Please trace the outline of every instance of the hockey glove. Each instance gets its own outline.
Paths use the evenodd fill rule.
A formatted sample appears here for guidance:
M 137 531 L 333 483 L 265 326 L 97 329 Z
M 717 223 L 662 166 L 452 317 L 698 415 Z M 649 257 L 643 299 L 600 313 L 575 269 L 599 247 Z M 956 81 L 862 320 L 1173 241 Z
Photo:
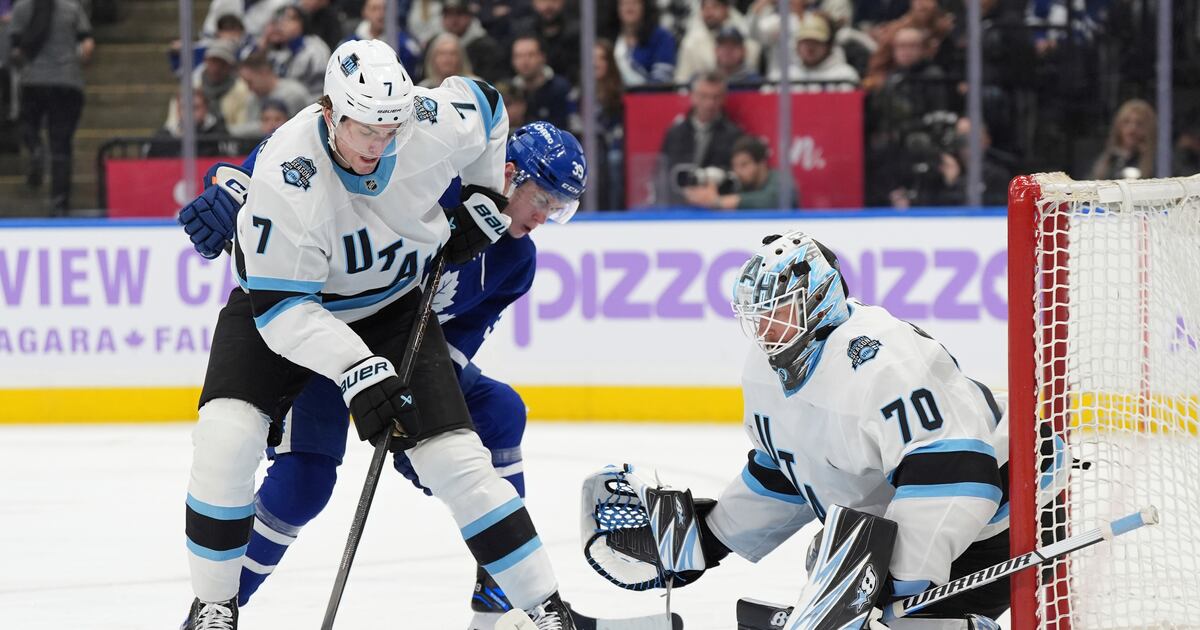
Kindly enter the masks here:
M 206 187 L 202 194 L 179 211 L 178 220 L 187 233 L 197 252 L 208 259 L 216 259 L 233 238 L 237 213 L 245 202 L 251 174 L 238 166 L 226 163 L 217 163 L 210 168 L 205 177 Z
M 344 400 L 351 411 L 360 440 L 375 442 L 384 435 L 384 430 L 392 430 L 395 437 L 416 437 L 420 433 L 419 417 L 412 391 L 398 378 L 390 361 L 381 356 L 372 356 L 357 363 L 344 372 L 339 381 Z
M 511 218 L 502 213 L 508 203 L 508 198 L 487 188 L 471 184 L 463 187 L 461 195 L 463 203 L 454 208 L 446 209 L 446 216 L 451 228 L 450 238 L 445 247 L 446 259 L 450 264 L 463 264 L 468 262 L 505 234 L 511 224 Z

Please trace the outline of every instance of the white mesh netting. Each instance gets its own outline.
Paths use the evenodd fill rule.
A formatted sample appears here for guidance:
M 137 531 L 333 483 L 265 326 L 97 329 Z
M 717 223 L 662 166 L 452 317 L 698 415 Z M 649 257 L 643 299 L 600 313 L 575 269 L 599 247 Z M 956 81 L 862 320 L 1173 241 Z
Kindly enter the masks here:
M 1038 372 L 1035 391 L 1042 392 L 1041 414 L 1046 420 L 1039 438 L 1038 476 L 1046 496 L 1058 496 L 1057 502 L 1039 507 L 1042 544 L 1152 505 L 1159 509 L 1162 523 L 1061 558 L 1041 574 L 1037 590 L 1040 629 L 1200 628 L 1200 439 L 1196 433 L 1200 392 L 1200 181 L 1162 180 L 1132 183 L 1074 182 L 1058 174 L 1036 176 L 1041 189 L 1037 260 L 1044 266 L 1036 271 L 1035 309 Z M 1061 451 L 1059 475 L 1045 474 L 1054 461 L 1054 447 Z

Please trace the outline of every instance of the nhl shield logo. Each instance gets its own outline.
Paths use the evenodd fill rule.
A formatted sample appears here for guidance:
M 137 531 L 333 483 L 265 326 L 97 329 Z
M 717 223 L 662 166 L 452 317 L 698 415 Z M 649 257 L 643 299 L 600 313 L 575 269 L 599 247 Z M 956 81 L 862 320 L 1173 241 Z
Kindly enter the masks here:
M 368 190 L 373 192 L 377 190 L 378 186 L 376 180 L 372 179 L 368 179 L 363 183 Z
M 851 361 L 853 369 L 857 369 L 862 364 L 876 357 L 882 345 L 880 341 L 872 339 L 866 336 L 858 336 L 850 341 L 847 354 Z
M 311 184 L 311 179 L 316 173 L 315 163 L 310 159 L 302 156 L 281 164 L 284 182 L 307 191 Z

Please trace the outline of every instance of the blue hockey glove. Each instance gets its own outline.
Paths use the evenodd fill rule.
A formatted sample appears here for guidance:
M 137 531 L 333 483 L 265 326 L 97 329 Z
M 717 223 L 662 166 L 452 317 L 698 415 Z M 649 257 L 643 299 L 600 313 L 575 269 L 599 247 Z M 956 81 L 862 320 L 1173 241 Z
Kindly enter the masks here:
M 405 478 L 412 482 L 414 486 L 420 490 L 427 496 L 433 496 L 432 491 L 421 483 L 418 475 L 412 465 L 411 461 L 404 452 L 396 452 L 394 458 L 394 465 L 397 471 L 401 473 Z
M 205 175 L 206 187 L 202 194 L 179 211 L 178 220 L 187 233 L 197 252 L 209 260 L 217 258 L 233 238 L 237 213 L 245 202 L 251 174 L 238 166 L 226 163 L 216 163 Z

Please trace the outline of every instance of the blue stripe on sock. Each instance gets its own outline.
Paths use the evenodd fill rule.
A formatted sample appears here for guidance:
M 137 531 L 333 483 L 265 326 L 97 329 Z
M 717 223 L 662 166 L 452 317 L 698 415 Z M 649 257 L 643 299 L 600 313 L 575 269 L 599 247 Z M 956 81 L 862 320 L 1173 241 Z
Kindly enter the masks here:
M 483 567 L 490 575 L 494 576 L 516 565 L 526 558 L 542 546 L 542 544 L 539 537 L 535 536 L 531 540 L 502 558 Z
M 207 560 L 218 562 L 236 559 L 243 557 L 247 548 L 247 545 L 232 549 L 223 551 L 213 550 L 195 543 L 191 540 L 187 538 L 187 547 L 191 553 Z
M 469 539 L 490 527 L 511 514 L 524 507 L 523 501 L 520 497 L 516 497 L 498 507 L 493 509 L 481 517 L 470 523 L 461 530 L 464 539 Z
M 187 506 L 197 513 L 210 518 L 227 521 L 238 520 L 254 515 L 254 504 L 229 507 L 217 506 L 198 500 L 189 493 L 186 500 Z

